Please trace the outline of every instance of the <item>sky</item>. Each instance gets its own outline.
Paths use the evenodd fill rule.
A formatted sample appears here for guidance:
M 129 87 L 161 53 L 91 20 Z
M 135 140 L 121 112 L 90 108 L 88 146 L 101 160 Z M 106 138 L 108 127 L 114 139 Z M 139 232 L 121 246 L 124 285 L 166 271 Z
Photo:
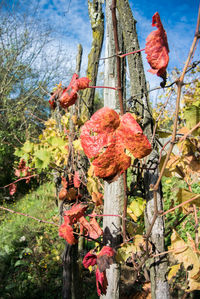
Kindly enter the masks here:
M 52 37 L 54 41 L 47 55 L 51 55 L 58 44 L 66 51 L 66 66 L 75 67 L 75 60 L 78 42 L 83 45 L 83 62 L 82 71 L 84 76 L 87 63 L 87 56 L 90 50 L 92 39 L 89 16 L 88 15 L 87 0 L 9 0 L 0 0 L 4 2 L 4 8 L 13 12 L 13 6 L 16 13 L 20 14 L 27 13 L 50 26 L 52 30 Z M 151 25 L 152 17 L 155 12 L 158 11 L 167 34 L 168 38 L 169 50 L 170 48 L 168 71 L 171 72 L 174 67 L 182 69 L 190 48 L 194 36 L 196 25 L 199 1 L 197 0 L 170 0 L 166 1 L 160 0 L 151 1 L 147 0 L 129 0 L 132 9 L 134 17 L 137 21 L 137 28 L 139 41 L 141 49 L 145 47 L 145 39 L 152 30 L 156 30 Z M 147 72 L 149 66 L 143 52 L 143 62 L 147 79 L 150 83 L 151 88 L 158 86 L 161 81 L 158 77 Z M 198 47 L 195 54 L 194 60 L 200 60 L 200 46 Z M 34 9 L 37 5 L 37 10 Z M 101 54 L 104 58 L 104 53 Z

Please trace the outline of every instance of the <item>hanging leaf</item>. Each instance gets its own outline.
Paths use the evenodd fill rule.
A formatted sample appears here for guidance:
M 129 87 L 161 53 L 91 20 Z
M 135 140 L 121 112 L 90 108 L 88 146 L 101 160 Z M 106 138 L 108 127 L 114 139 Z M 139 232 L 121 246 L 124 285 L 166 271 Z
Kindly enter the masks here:
M 148 71 L 150 72 L 165 79 L 166 79 L 166 70 L 169 60 L 169 55 L 168 57 L 169 49 L 168 44 L 167 37 L 166 33 L 164 29 L 158 13 L 157 11 L 153 16 L 152 19 L 152 26 L 158 27 L 157 28 L 157 30 L 150 33 L 147 38 L 146 41 L 145 53 L 147 54 L 147 58 L 149 65 L 150 63 L 151 69 Z
M 9 193 L 12 197 L 16 192 L 17 188 L 17 185 L 13 183 L 9 186 Z
M 89 252 L 84 256 L 83 261 L 83 263 L 82 261 L 84 267 L 87 269 L 91 266 L 94 266 L 96 263 L 97 258 L 96 254 L 91 254 L 93 253 Z
M 96 280 L 97 292 L 99 296 L 103 294 L 106 295 L 106 294 L 108 283 L 106 275 L 106 274 L 105 270 L 104 272 L 100 272 L 98 268 L 97 267 L 96 274 Z
M 68 193 L 66 189 L 65 188 L 61 188 L 60 192 L 59 193 L 59 199 L 63 201 L 64 200 L 67 198 L 67 193 Z
M 74 236 L 73 231 L 73 229 L 71 225 L 67 224 L 66 220 L 59 228 L 59 236 L 63 238 L 71 245 L 73 245 L 77 243 L 77 241 Z
M 109 269 L 111 264 L 113 264 L 114 260 L 115 252 L 112 248 L 108 246 L 104 246 L 101 250 L 99 254 L 97 256 L 97 262 L 98 268 L 100 272 L 104 272 L 107 269 Z
M 79 188 L 81 183 L 79 176 L 79 172 L 77 171 L 76 170 L 74 176 L 73 180 L 74 186 L 75 188 Z
M 130 113 L 128 113 L 122 116 L 121 121 L 119 115 L 114 110 L 107 107 L 104 107 L 93 114 L 90 120 L 85 123 L 81 130 L 81 144 L 86 155 L 92 160 L 92 164 L 94 167 L 94 171 L 95 175 L 104 179 L 109 182 L 113 181 L 131 165 L 131 158 L 125 154 L 125 149 L 128 149 L 136 158 L 143 158 L 151 152 L 151 146 L 147 138 L 143 134 L 142 130 Z
M 177 198 L 180 203 L 182 203 L 198 195 L 198 194 L 191 192 L 188 190 L 181 188 L 180 187 L 177 194 Z M 193 205 L 191 204 L 195 204 L 199 207 L 200 207 L 200 203 L 199 199 L 200 198 L 200 194 L 199 193 L 199 198 L 196 198 L 195 200 L 189 203 L 184 205 L 183 207 L 182 205 L 183 212 L 186 212 L 187 214 L 189 206 Z
M 119 127 L 117 131 L 118 136 L 120 136 L 120 139 L 125 148 L 131 152 L 135 158 L 141 159 L 142 158 L 148 155 L 149 155 L 152 150 L 151 145 L 148 140 L 146 136 L 144 135 L 142 130 L 141 128 L 134 118 L 131 113 L 125 113 L 121 118 L 120 126 Z
M 71 209 L 64 212 L 64 220 L 66 216 L 67 217 L 70 219 L 70 223 L 72 224 L 77 222 L 84 214 L 87 208 L 87 206 L 80 203 L 81 204 L 74 204 Z
M 68 87 L 64 89 L 62 94 L 59 98 L 60 105 L 65 109 L 74 104 L 75 104 L 76 101 L 78 96 L 77 93 L 80 89 L 83 89 L 88 88 L 90 80 L 87 78 L 79 78 L 78 80 L 78 75 L 76 74 L 74 74 Z
M 190 292 L 196 290 L 200 290 L 200 254 L 199 250 L 195 247 L 195 244 L 190 235 L 188 233 L 188 239 L 187 243 L 181 238 L 175 230 L 174 230 L 172 235 L 171 238 L 171 245 L 168 249 L 173 251 L 171 253 L 174 257 L 179 263 L 183 263 L 183 265 L 185 269 L 188 273 L 188 283 L 189 281 L 188 287 L 185 291 Z
M 103 233 L 103 232 L 95 218 L 93 217 L 89 223 L 85 218 L 86 217 L 81 217 L 79 220 L 81 228 L 80 226 L 81 233 L 83 230 L 84 235 L 88 236 L 93 239 L 96 239 L 100 237 Z M 85 234 L 84 232 L 85 230 Z
M 103 204 L 103 194 L 102 194 L 98 192 L 96 193 L 97 192 L 92 192 L 92 200 L 95 204 L 95 206 L 98 206 Z

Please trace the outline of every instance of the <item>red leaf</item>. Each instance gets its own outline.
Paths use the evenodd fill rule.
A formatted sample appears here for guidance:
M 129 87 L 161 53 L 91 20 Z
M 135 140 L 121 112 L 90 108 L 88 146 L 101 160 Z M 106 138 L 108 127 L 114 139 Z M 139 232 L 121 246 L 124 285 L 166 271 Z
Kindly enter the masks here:
M 84 89 L 89 87 L 89 82 L 92 80 L 90 80 L 86 77 L 81 77 L 83 78 L 79 78 L 76 82 L 77 86 L 78 86 L 78 90 Z
M 139 158 L 140 159 L 148 155 L 149 155 L 152 150 L 151 145 L 148 140 L 146 136 L 144 135 L 142 130 L 141 128 L 134 118 L 130 113 L 126 113 L 126 114 L 122 116 L 120 125 L 117 131 L 118 136 L 120 136 L 121 140 L 121 141 L 126 149 L 127 149 L 132 153 L 135 158 Z
M 169 50 L 167 38 L 167 36 L 160 19 L 158 12 L 157 12 L 153 15 L 152 20 L 152 26 L 158 27 L 157 28 L 157 30 L 150 33 L 147 38 L 146 41 L 145 53 L 147 54 L 147 58 L 149 65 L 150 63 L 151 69 L 148 71 L 150 72 L 165 79 L 166 75 L 166 70 L 169 60 L 169 55 L 168 57 Z
M 94 254 L 90 254 L 92 253 L 88 252 L 83 259 L 83 266 L 88 269 L 90 265 L 91 266 L 94 266 L 96 264 L 97 256 Z
M 80 89 L 84 89 L 88 87 L 89 85 L 90 80 L 89 79 L 85 77 L 81 78 L 78 79 L 78 75 L 77 74 L 73 74 L 71 81 L 69 85 L 66 89 L 64 89 L 62 94 L 59 100 L 60 101 L 60 105 L 64 108 L 66 108 L 74 104 L 75 104 L 76 101 L 78 96 L 77 93 Z
M 100 237 L 103 233 L 103 232 L 95 218 L 94 218 L 89 222 L 84 218 L 86 217 L 81 217 L 79 220 L 81 228 L 80 227 L 81 231 L 87 230 L 86 231 L 88 232 L 84 235 L 86 235 L 94 239 L 96 239 Z
M 73 230 L 72 226 L 68 224 L 65 221 L 59 228 L 59 236 L 63 238 L 71 245 L 76 244 L 77 242 L 77 241 L 74 236 L 73 231 Z
M 60 192 L 59 193 L 59 199 L 61 200 L 65 200 L 67 197 L 68 192 L 65 188 L 61 188 Z
M 120 121 L 119 115 L 114 110 L 107 107 L 104 107 L 96 112 L 89 121 L 86 122 L 82 128 L 80 137 L 82 146 L 86 155 L 90 158 L 94 158 L 92 162 L 95 175 L 100 177 L 110 182 L 114 180 L 130 166 L 131 158 L 124 153 L 125 149 L 128 149 L 136 158 L 142 158 L 151 152 L 151 146 L 147 138 L 143 134 L 142 130 L 130 113 L 124 114 Z
M 112 257 L 115 255 L 115 252 L 112 247 L 108 246 L 104 246 L 101 250 L 99 254 L 98 253 L 98 258 L 104 255 L 106 255 Z
M 107 148 L 104 153 L 100 154 L 98 158 L 94 159 L 92 163 L 94 167 L 94 171 L 95 175 L 96 176 L 100 177 L 108 181 L 109 183 L 117 179 L 117 177 L 121 174 L 129 167 L 130 167 L 131 162 L 131 158 L 127 156 L 124 152 L 124 148 L 118 144 L 117 146 L 115 143 L 111 143 Z
M 104 272 L 100 272 L 98 268 L 97 267 L 96 274 L 96 280 L 97 292 L 99 296 L 102 294 L 106 295 L 106 294 L 108 283 L 106 275 L 106 274 L 105 270 Z
M 87 206 L 86 205 L 78 204 L 74 204 L 71 209 L 64 212 L 64 219 L 66 215 L 70 220 L 70 224 L 76 223 L 79 219 L 80 218 L 84 215 L 85 211 L 87 208 Z
M 106 271 L 104 270 L 109 269 L 111 264 L 113 264 L 114 260 L 115 251 L 110 247 L 108 246 L 104 246 L 100 252 L 97 257 L 97 264 L 100 271 L 101 272 Z
M 61 183 L 63 188 L 67 189 L 66 188 L 68 187 L 68 183 L 65 177 L 62 177 Z
M 79 176 L 79 172 L 77 171 L 75 171 L 75 174 L 73 180 L 74 186 L 75 188 L 79 188 L 81 183 Z
M 17 189 L 17 185 L 13 183 L 9 186 L 9 193 L 11 196 L 15 194 Z
M 81 129 L 81 144 L 83 148 L 86 155 L 90 158 L 97 156 L 102 149 L 102 148 L 108 144 L 109 140 L 109 133 L 110 133 L 114 132 L 117 127 L 118 127 L 120 123 L 120 119 L 118 114 L 114 110 L 107 107 L 103 107 L 93 114 L 93 115 L 89 121 L 87 121 Z

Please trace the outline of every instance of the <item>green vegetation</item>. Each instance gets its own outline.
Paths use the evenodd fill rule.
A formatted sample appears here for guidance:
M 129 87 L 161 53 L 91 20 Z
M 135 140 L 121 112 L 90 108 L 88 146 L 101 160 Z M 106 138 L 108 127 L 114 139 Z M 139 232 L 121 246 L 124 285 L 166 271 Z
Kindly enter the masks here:
M 53 225 L 38 222 L 32 219 L 27 217 L 9 213 L 5 211 L 1 211 L 0 240 L 1 238 L 0 251 L 0 298 L 41 298 L 58 298 L 61 293 L 62 283 L 62 267 L 61 254 L 64 248 L 64 242 L 58 237 L 58 227 Z M 58 211 L 53 194 L 55 190 L 51 184 L 47 183 L 30 193 L 11 205 L 7 204 L 8 208 L 48 221 L 53 222 L 58 222 Z

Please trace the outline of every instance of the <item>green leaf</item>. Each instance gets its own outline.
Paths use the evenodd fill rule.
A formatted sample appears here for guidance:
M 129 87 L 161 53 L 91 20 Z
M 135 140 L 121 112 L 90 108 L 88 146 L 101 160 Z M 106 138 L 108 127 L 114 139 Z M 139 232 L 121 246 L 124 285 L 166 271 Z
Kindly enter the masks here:
M 36 168 L 43 169 L 47 167 L 48 167 L 49 164 L 51 159 L 51 153 L 44 149 L 39 149 L 41 150 L 36 151 L 34 154 L 36 158 L 35 164 L 36 166 Z
M 23 151 L 27 153 L 33 152 L 32 151 L 33 147 L 33 143 L 32 143 L 29 141 L 25 142 L 25 143 L 21 149 Z
M 66 141 L 64 140 L 60 137 L 54 136 L 52 136 L 48 138 L 47 141 L 50 145 L 54 147 L 58 147 L 66 145 Z
M 14 267 L 20 266 L 25 264 L 25 261 L 21 260 L 19 260 L 15 262 Z

